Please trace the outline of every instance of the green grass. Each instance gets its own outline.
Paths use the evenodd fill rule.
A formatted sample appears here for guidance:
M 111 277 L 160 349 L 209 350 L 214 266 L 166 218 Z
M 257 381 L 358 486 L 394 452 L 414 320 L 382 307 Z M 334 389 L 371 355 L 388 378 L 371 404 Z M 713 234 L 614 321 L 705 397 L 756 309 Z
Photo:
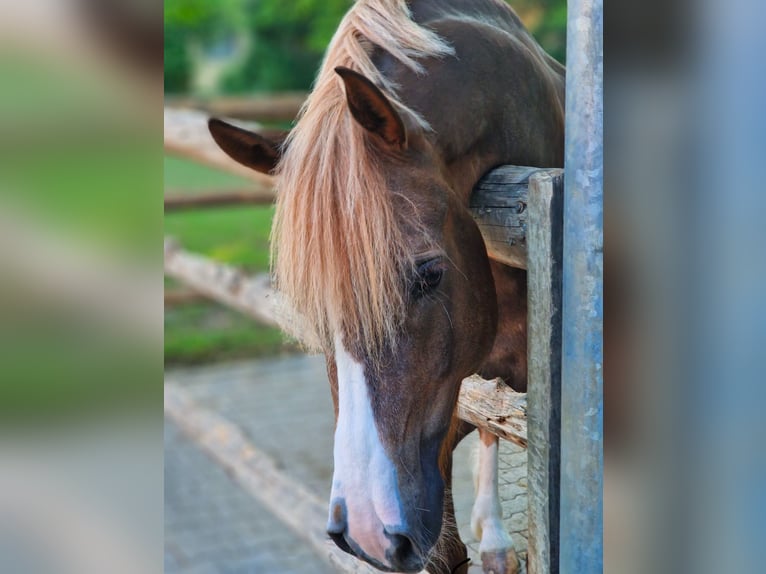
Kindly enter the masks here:
M 217 360 L 268 355 L 295 350 L 294 346 L 288 345 L 279 329 L 264 326 L 236 311 L 230 310 L 212 302 L 195 302 L 167 308 L 165 312 L 165 359 L 167 364 L 196 363 Z M 267 272 L 269 262 L 269 234 L 273 212 L 272 206 L 214 208 L 173 212 L 165 216 L 165 233 L 177 239 L 185 249 L 243 269 L 250 273 Z M 242 180 L 190 162 L 174 158 L 165 158 L 165 187 L 171 189 L 180 189 L 193 193 L 218 188 L 248 185 Z M 166 288 L 176 288 L 177 283 L 166 278 Z
M 191 192 L 198 191 L 203 191 L 218 187 L 241 187 L 249 185 L 247 180 L 182 159 L 174 157 L 164 156 L 164 165 L 165 187 L 171 189 L 180 188 Z
M 273 212 L 273 207 L 236 207 L 226 208 L 212 208 L 175 212 L 165 216 L 165 233 L 177 239 L 185 249 L 208 256 L 218 261 L 242 267 L 251 272 L 263 272 L 268 270 L 269 256 L 269 233 Z
M 202 302 L 187 304 L 165 310 L 165 353 L 166 363 L 175 364 L 183 363 L 188 364 L 238 358 L 251 358 L 295 351 L 295 346 L 287 343 L 283 334 L 277 329 L 261 325 L 238 312 L 213 303 Z

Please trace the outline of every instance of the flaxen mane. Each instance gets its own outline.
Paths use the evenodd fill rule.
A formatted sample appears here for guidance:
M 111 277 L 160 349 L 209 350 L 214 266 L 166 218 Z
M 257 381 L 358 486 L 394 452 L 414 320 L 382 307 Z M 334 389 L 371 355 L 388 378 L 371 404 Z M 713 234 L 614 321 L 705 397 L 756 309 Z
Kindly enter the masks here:
M 360 344 L 373 357 L 388 344 L 393 344 L 404 318 L 406 295 L 402 281 L 414 262 L 393 207 L 393 195 L 386 184 L 367 133 L 352 119 L 346 103 L 343 85 L 333 68 L 341 66 L 357 70 L 378 85 L 402 112 L 417 117 L 396 99 L 395 89 L 374 66 L 369 55 L 374 45 L 383 48 L 402 64 L 416 72 L 423 71 L 417 60 L 425 56 L 442 57 L 453 51 L 441 38 L 412 21 L 405 0 L 359 0 L 344 18 L 329 47 L 311 95 L 305 103 L 298 122 L 285 144 L 285 152 L 277 171 L 278 195 L 272 238 L 272 265 L 276 287 L 297 314 L 284 327 L 311 348 L 331 348 L 333 334 L 342 333 L 351 344 Z

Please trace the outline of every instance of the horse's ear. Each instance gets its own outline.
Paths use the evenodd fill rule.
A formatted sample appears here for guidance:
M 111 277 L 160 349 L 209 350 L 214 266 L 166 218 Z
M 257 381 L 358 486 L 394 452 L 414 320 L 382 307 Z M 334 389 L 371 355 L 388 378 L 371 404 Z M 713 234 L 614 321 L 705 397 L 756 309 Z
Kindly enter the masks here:
M 280 158 L 280 149 L 278 145 L 270 140 L 260 135 L 232 125 L 212 117 L 208 122 L 208 128 L 213 138 L 220 148 L 233 159 L 242 164 L 263 173 L 272 173 Z
M 335 71 L 344 82 L 348 105 L 352 115 L 359 124 L 369 131 L 379 136 L 389 145 L 403 147 L 407 140 L 407 135 L 403 120 L 390 101 L 379 88 L 363 75 L 350 69 L 336 66 Z

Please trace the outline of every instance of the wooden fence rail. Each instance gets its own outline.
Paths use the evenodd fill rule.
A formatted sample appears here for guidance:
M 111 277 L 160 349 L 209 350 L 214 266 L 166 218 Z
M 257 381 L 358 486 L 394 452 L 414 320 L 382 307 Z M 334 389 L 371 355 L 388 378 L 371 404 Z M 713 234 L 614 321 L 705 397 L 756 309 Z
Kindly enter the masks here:
M 220 116 L 265 122 L 281 122 L 294 120 L 307 96 L 306 92 L 287 92 L 258 96 L 251 96 L 239 97 L 231 96 L 208 99 L 184 97 L 171 98 L 167 100 L 169 105 L 176 108 L 202 111 L 207 115 Z
M 171 238 L 166 238 L 164 248 L 164 273 L 212 299 L 231 307 L 267 325 L 278 326 L 278 305 L 267 274 L 250 276 L 235 268 L 183 250 L 179 244 Z
M 207 193 L 198 193 L 169 190 L 165 190 L 164 209 L 165 213 L 177 211 L 202 208 L 219 207 L 226 207 L 238 205 L 252 206 L 257 205 L 270 205 L 274 199 L 273 191 L 269 189 L 256 190 L 246 189 L 228 189 Z

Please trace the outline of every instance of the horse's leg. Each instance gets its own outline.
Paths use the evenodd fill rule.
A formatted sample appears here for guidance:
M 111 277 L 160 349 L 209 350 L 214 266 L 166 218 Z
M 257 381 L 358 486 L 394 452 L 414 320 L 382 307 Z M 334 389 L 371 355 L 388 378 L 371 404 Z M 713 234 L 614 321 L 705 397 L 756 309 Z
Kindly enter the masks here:
M 476 490 L 476 497 L 471 516 L 471 529 L 480 542 L 479 549 L 484 572 L 498 574 L 516 574 L 519 570 L 519 563 L 511 537 L 502 523 L 502 511 L 498 491 L 498 450 L 499 442 L 498 437 L 479 428 L 479 444 L 478 471 L 475 478 Z

